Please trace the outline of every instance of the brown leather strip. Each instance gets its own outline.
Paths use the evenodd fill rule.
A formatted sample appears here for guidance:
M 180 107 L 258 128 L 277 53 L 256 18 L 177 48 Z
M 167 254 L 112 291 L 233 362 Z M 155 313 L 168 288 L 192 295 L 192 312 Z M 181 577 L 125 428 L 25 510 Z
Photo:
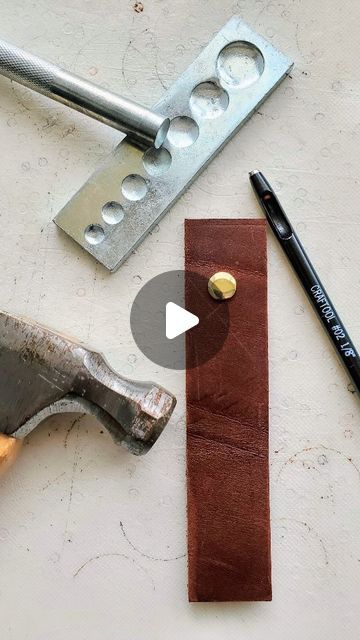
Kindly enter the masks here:
M 222 312 L 217 305 L 228 305 L 230 330 L 220 351 L 205 364 L 187 370 L 187 466 L 188 502 L 189 601 L 222 601 L 271 600 L 271 578 L 268 440 L 268 347 L 266 223 L 262 220 L 185 220 L 185 273 L 194 272 L 207 279 L 217 271 L 229 271 L 237 281 L 237 292 L 230 301 L 214 302 L 214 313 Z M 216 335 L 211 335 L 207 324 L 208 339 L 196 340 L 196 330 L 188 332 L 186 344 L 187 362 L 193 362 L 197 351 L 205 349 L 208 342 L 216 339 Z M 190 311 L 199 306 L 199 295 L 186 277 L 186 308 Z

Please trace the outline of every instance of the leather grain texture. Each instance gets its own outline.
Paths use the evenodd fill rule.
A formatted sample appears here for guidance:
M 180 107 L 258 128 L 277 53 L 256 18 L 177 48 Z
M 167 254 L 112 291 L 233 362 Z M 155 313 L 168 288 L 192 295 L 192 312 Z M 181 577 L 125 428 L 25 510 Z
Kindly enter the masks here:
M 237 281 L 237 292 L 231 300 L 220 302 L 213 300 L 214 312 L 218 314 L 227 304 L 230 317 L 228 335 L 220 351 L 205 364 L 187 370 L 187 462 L 188 508 L 189 601 L 226 601 L 271 600 L 271 557 L 269 504 L 268 391 L 267 259 L 266 224 L 264 220 L 185 220 L 185 270 L 208 278 L 218 271 L 229 271 Z M 217 337 L 208 330 L 207 339 L 196 340 L 196 330 L 188 331 L 186 343 L 187 357 L 192 363 L 196 354 Z M 185 286 L 186 308 L 190 310 L 199 305 L 199 293 L 194 290 L 188 277 Z

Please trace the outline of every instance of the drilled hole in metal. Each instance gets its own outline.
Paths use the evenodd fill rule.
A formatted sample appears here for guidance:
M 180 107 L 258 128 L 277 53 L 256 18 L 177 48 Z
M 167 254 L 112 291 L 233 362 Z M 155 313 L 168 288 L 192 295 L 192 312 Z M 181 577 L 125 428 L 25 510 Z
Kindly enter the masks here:
M 149 175 L 156 177 L 162 175 L 168 171 L 170 167 L 172 162 L 172 158 L 170 153 L 164 148 L 159 149 L 151 148 L 145 152 L 143 159 L 143 163 L 146 170 Z
M 85 232 L 85 239 L 89 244 L 93 245 L 97 245 L 101 243 L 105 238 L 105 234 L 104 230 L 102 226 L 98 224 L 91 224 L 86 227 Z
M 217 62 L 217 72 L 219 77 L 222 82 L 234 88 L 245 88 L 256 82 L 261 76 L 264 70 L 265 63 L 262 53 L 254 44 L 243 41 L 239 41 L 230 44 L 223 48 L 218 57 Z
M 168 137 L 169 142 L 174 146 L 180 148 L 185 148 L 195 143 L 199 135 L 199 128 L 196 122 L 192 118 L 185 116 L 178 116 L 171 121 Z
M 143 177 L 137 174 L 130 174 L 123 180 L 122 185 L 122 193 L 125 198 L 131 201 L 138 201 L 143 199 L 147 193 L 148 189 L 147 183 Z
M 222 115 L 227 110 L 229 103 L 229 97 L 227 92 L 221 87 L 213 81 L 199 83 L 193 90 L 190 99 L 190 107 L 195 116 L 199 118 L 214 119 Z
M 123 220 L 124 216 L 124 210 L 122 206 L 118 202 L 114 201 L 109 201 L 103 206 L 102 211 L 102 215 L 103 219 L 106 223 L 110 225 L 114 225 L 119 223 Z

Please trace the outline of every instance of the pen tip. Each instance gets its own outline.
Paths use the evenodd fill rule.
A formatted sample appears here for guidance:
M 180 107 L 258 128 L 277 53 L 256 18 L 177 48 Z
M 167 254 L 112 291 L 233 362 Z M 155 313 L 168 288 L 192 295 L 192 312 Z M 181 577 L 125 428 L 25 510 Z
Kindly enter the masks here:
M 249 176 L 251 177 L 255 175 L 260 173 L 261 172 L 257 169 L 254 170 L 249 172 Z

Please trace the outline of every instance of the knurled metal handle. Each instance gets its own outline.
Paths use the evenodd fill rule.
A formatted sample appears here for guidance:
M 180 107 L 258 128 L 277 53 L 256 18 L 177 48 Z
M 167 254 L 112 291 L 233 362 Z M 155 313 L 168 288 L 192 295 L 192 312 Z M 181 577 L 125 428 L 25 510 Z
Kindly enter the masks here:
M 132 101 L 117 95 L 35 56 L 11 44 L 0 40 L 0 74 L 70 107 L 118 130 L 128 135 L 142 145 L 159 147 L 164 142 L 169 126 L 169 120 L 158 114 Z

